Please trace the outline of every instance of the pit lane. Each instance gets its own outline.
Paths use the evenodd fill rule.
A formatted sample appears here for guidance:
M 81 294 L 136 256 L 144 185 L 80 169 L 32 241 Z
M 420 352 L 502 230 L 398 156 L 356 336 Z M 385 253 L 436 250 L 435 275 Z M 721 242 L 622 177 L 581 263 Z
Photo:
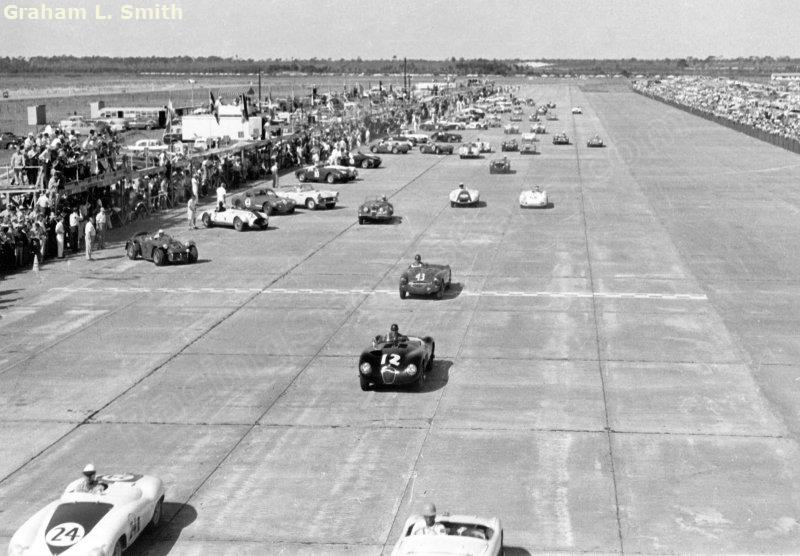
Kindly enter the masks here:
M 152 223 L 182 238 L 196 238 L 201 259 L 198 265 L 155 268 L 151 263 L 127 261 L 118 242 L 91 264 L 78 257 L 9 278 L 0 284 L 0 532 L 4 543 L 21 522 L 58 493 L 91 460 L 101 472 L 134 471 L 159 475 L 167 484 L 166 526 L 134 544 L 131 554 L 373 554 L 390 551 L 405 517 L 430 499 L 442 510 L 500 516 L 510 555 L 544 551 L 663 552 L 792 552 L 798 544 L 797 396 L 800 253 L 794 246 L 800 172 L 795 155 L 615 87 L 590 92 L 567 82 L 530 86 L 520 94 L 558 103 L 559 121 L 549 122 L 537 156 L 508 153 L 515 175 L 488 175 L 488 160 L 426 155 L 384 155 L 381 169 L 360 171 L 362 180 L 341 186 L 337 209 L 273 217 L 269 231 L 237 233 L 226 228 L 187 232 L 183 210 Z M 423 392 L 359 390 L 355 367 L 361 348 L 394 321 L 404 333 L 434 335 L 438 362 Z M 414 254 L 452 265 L 454 287 L 443 300 L 398 297 L 397 276 Z M 400 223 L 357 226 L 355 211 L 364 196 L 390 194 Z M 480 209 L 451 209 L 446 194 L 461 181 L 482 191 Z M 518 209 L 518 191 L 535 184 L 548 191 L 554 208 L 538 211 Z M 498 144 L 506 137 L 497 129 L 459 132 Z M 554 147 L 549 139 L 563 128 L 574 145 Z M 609 147 L 589 150 L 584 141 L 599 132 Z M 583 106 L 583 115 L 568 114 L 572 104 Z

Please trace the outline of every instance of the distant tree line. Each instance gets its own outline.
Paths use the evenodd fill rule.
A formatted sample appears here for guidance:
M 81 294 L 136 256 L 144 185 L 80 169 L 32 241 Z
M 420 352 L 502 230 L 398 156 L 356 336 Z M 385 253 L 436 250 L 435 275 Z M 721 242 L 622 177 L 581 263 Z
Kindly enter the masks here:
M 404 72 L 403 58 L 369 60 L 357 59 L 268 59 L 258 60 L 212 56 L 202 57 L 176 56 L 172 57 L 36 56 L 32 57 L 0 57 L 0 74 L 60 74 L 97 72 L 126 74 L 135 73 L 255 73 L 259 70 L 268 75 L 290 72 L 312 74 L 337 73 L 395 74 Z M 407 59 L 405 68 L 410 73 L 469 75 L 474 74 L 494 75 L 581 74 L 626 74 L 683 73 L 765 75 L 775 72 L 800 72 L 800 59 L 785 57 L 753 57 L 725 58 L 710 56 L 705 58 L 645 59 L 538 59 L 550 65 L 543 67 L 530 67 L 525 60 L 515 59 L 504 60 L 477 58 L 469 59 L 452 57 L 444 60 Z

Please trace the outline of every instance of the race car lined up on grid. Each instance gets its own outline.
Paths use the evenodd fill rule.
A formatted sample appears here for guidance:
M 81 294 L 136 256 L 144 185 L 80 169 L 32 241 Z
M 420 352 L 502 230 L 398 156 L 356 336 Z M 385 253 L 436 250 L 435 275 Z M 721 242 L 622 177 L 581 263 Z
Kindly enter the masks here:
M 539 123 L 535 124 L 530 127 L 530 132 L 536 134 L 546 134 L 547 132 L 546 128 L 543 124 Z
M 69 484 L 59 499 L 50 503 L 27 520 L 12 536 L 8 551 L 10 556 L 72 554 L 106 556 L 118 556 L 135 542 L 146 528 L 157 528 L 161 522 L 165 490 L 161 480 L 153 476 L 125 473 L 94 476 L 94 467 L 90 465 L 85 468 L 86 479 L 79 479 Z
M 297 206 L 302 206 L 309 210 L 322 209 L 330 209 L 334 208 L 338 200 L 338 192 L 329 190 L 319 190 L 308 184 L 303 184 L 299 185 L 291 185 L 281 186 L 276 192 L 278 196 L 289 199 L 295 202 Z
M 488 123 L 478 121 L 474 121 L 466 124 L 464 129 L 471 130 L 485 130 L 489 128 Z
M 511 164 L 507 157 L 503 157 L 503 159 L 496 159 L 491 161 L 489 167 L 489 174 L 508 174 L 512 172 L 511 168 Z
M 127 240 L 125 250 L 129 259 L 134 260 L 140 258 L 153 261 L 156 266 L 161 266 L 165 264 L 178 262 L 191 263 L 198 262 L 198 252 L 195 242 L 191 240 L 185 243 L 173 238 L 162 230 L 158 230 L 154 235 L 145 231 L 137 233 Z
M 454 150 L 454 144 L 430 143 L 426 143 L 424 144 L 420 144 L 419 151 L 424 154 L 453 154 Z
M 405 140 L 394 140 L 382 139 L 370 147 L 370 152 L 375 153 L 407 154 L 411 148 L 409 141 Z
M 434 142 L 453 143 L 460 143 L 462 140 L 462 136 L 459 134 L 441 131 L 439 131 L 434 133 L 430 136 L 430 140 Z
M 587 141 L 587 147 L 594 148 L 601 148 L 605 146 L 602 138 L 597 134 L 596 134 Z
M 394 208 L 385 195 L 380 196 L 375 196 L 367 197 L 358 210 L 358 222 L 360 225 L 366 222 L 376 222 L 389 221 L 393 219 L 394 212 Z
M 549 205 L 549 199 L 546 191 L 542 191 L 540 187 L 538 186 L 530 190 L 525 190 L 520 193 L 519 200 L 519 204 L 521 208 L 547 208 Z
M 359 151 L 352 153 L 352 152 L 341 158 L 341 166 L 358 167 L 366 169 L 379 167 L 382 161 L 381 157 L 371 154 L 366 154 Z
M 358 174 L 356 169 L 335 165 L 331 165 L 319 164 L 317 165 L 312 165 L 296 170 L 295 175 L 300 182 L 304 182 L 308 181 L 315 182 L 326 182 L 330 184 L 338 182 L 348 182 L 356 179 Z
M 578 106 L 571 108 L 572 115 L 573 114 L 582 114 L 582 108 Z
M 461 159 L 470 158 L 479 158 L 481 154 L 480 148 L 477 144 L 473 143 L 465 143 L 460 146 L 458 150 L 458 154 Z
M 519 125 L 513 124 L 507 124 L 504 128 L 504 133 L 507 134 L 519 134 L 520 130 Z
M 556 113 L 552 111 L 548 111 L 546 118 L 549 121 L 557 121 L 558 119 L 558 117 Z
M 435 354 L 435 340 L 429 336 L 409 336 L 400 334 L 397 324 L 392 324 L 388 335 L 375 335 L 370 346 L 363 350 L 358 362 L 358 371 L 360 386 L 364 392 L 375 386 L 411 385 L 418 390 L 423 387 L 426 373 L 432 371 Z
M 506 152 L 506 151 L 510 152 L 514 152 L 519 150 L 519 145 L 516 139 L 510 139 L 512 140 L 503 141 L 501 144 L 501 151 Z
M 535 113 L 531 113 L 528 118 L 530 122 L 540 122 L 538 114 L 534 112 Z
M 268 226 L 269 217 L 267 213 L 259 211 L 255 208 L 236 208 L 231 206 L 223 207 L 215 206 L 214 209 L 204 211 L 201 216 L 201 221 L 206 228 L 210 228 L 216 226 L 231 227 L 240 232 L 246 229 L 252 229 L 266 230 Z
M 476 206 L 480 202 L 479 191 L 476 189 L 469 189 L 465 188 L 463 183 L 454 190 L 450 192 L 449 199 L 451 207 Z
M 521 114 L 512 114 L 509 119 L 510 122 L 521 122 L 523 119 Z
M 566 133 L 567 132 L 562 132 L 553 136 L 552 143 L 555 145 L 569 145 L 570 141 Z
M 535 134 L 531 133 L 527 133 L 522 135 L 522 139 L 519 150 L 520 154 L 526 155 L 539 154 L 535 144 L 538 140 Z
M 252 189 L 244 192 L 226 196 L 226 204 L 239 209 L 243 208 L 248 209 L 260 207 L 260 211 L 268 215 L 281 214 L 290 214 L 295 211 L 296 203 L 292 200 L 278 196 L 272 188 L 266 187 L 256 187 Z
M 421 144 L 425 144 L 429 142 L 430 138 L 429 136 L 425 134 L 415 133 L 411 131 L 407 130 L 400 130 L 402 131 L 398 134 L 398 138 L 409 141 L 415 146 Z
M 419 295 L 426 296 L 435 295 L 437 299 L 442 299 L 445 291 L 450 287 L 452 276 L 450 265 L 431 264 L 422 262 L 420 255 L 415 255 L 415 261 L 400 275 L 399 286 L 399 294 L 401 299 L 405 299 L 407 295 Z

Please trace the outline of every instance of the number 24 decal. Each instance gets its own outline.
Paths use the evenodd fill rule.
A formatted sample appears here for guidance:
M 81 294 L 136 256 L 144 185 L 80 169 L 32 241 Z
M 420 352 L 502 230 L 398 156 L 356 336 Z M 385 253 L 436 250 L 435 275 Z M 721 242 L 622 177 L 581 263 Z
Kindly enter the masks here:
M 400 355 L 396 353 L 388 354 L 382 354 L 381 364 L 386 365 L 388 360 L 388 364 L 392 366 L 399 366 L 401 359 Z

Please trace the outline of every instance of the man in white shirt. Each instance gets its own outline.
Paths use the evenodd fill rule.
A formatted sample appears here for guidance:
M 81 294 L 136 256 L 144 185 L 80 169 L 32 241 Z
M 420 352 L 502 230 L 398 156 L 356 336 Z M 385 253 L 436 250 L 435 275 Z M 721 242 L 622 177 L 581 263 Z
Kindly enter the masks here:
M 85 244 L 86 260 L 94 260 L 92 256 L 93 249 L 93 245 L 95 240 L 96 234 L 96 230 L 94 226 L 92 217 L 88 217 L 86 222 L 85 229 Z
M 434 503 L 427 503 L 423 509 L 423 519 L 417 521 L 413 526 L 411 534 L 414 535 L 447 535 L 447 530 L 443 524 L 435 522 L 436 514 L 436 509 Z
M 220 182 L 220 184 L 216 190 L 216 199 L 218 206 L 218 210 L 220 211 L 224 210 L 224 203 L 226 194 L 226 190 L 224 186 L 224 183 Z

